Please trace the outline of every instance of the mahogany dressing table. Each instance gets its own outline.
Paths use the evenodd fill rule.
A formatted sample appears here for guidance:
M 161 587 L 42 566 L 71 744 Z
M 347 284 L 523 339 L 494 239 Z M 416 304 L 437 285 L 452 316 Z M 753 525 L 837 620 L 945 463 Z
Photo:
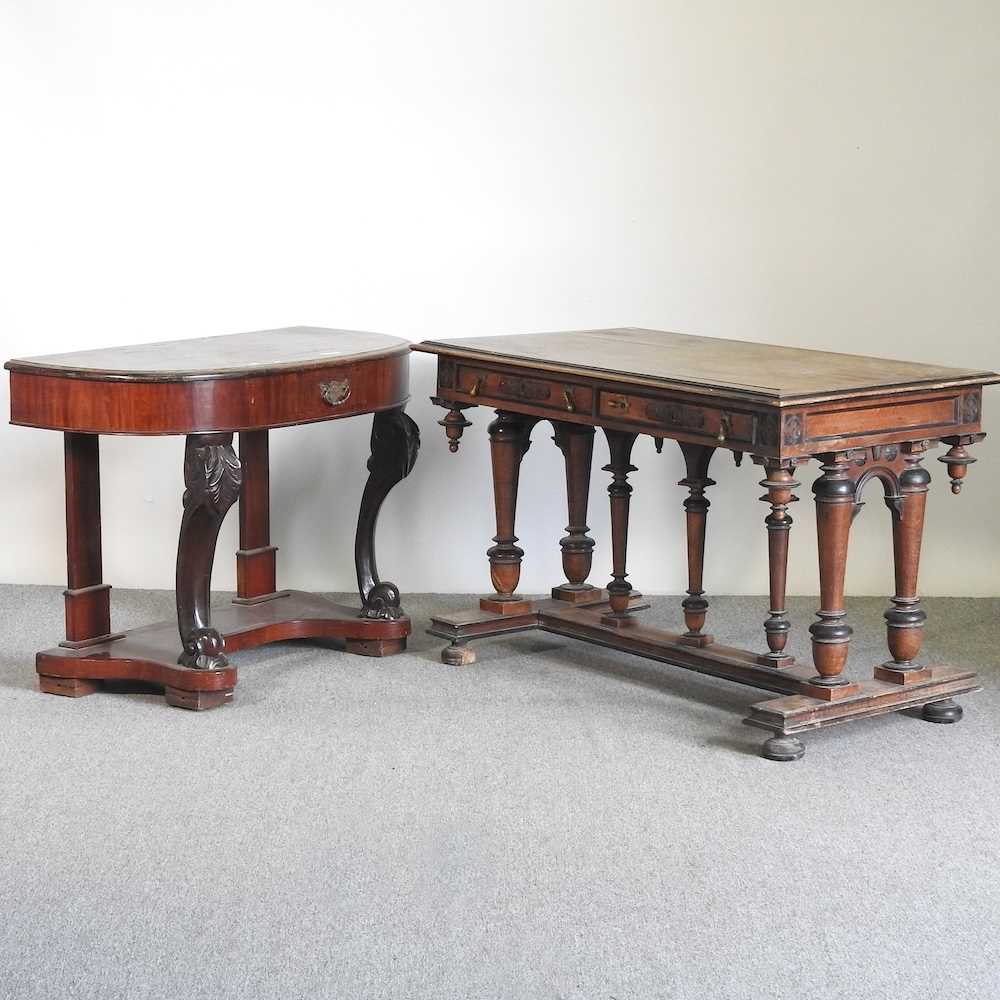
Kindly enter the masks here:
M 413 349 L 438 355 L 436 402 L 448 411 L 441 423 L 454 453 L 469 422 L 462 412 L 477 404 L 497 409 L 489 427 L 497 532 L 487 552 L 495 594 L 482 598 L 478 609 L 434 617 L 430 633 L 450 640 L 441 657 L 448 664 L 474 663 L 471 639 L 535 629 L 568 636 L 768 690 L 781 696 L 755 704 L 744 722 L 771 732 L 761 751 L 770 760 L 793 760 L 805 753 L 800 734 L 830 725 L 920 706 L 924 720 L 943 723 L 958 721 L 962 712 L 952 697 L 978 690 L 974 671 L 919 661 L 925 615 L 918 596 L 917 575 L 929 474 L 921 464 L 928 449 L 942 441 L 953 493 L 958 493 L 973 458 L 966 448 L 981 439 L 982 387 L 1000 381 L 994 373 L 635 329 L 616 329 L 423 342 Z M 765 651 L 752 651 L 717 645 L 705 628 L 709 605 L 702 582 L 711 461 L 718 450 L 732 451 L 738 464 L 746 452 L 762 468 L 770 574 L 770 611 L 764 627 Z M 674 633 L 642 625 L 643 606 L 627 580 L 626 561 L 632 447 L 639 433 L 678 441 L 685 463 L 688 588 L 682 606 L 685 630 Z M 896 586 L 885 616 L 890 657 L 863 680 L 845 671 L 852 632 L 843 605 L 849 531 L 867 485 L 879 483 L 891 518 Z M 553 589 L 549 600 L 529 601 L 516 594 L 523 554 L 514 531 L 519 469 L 536 423 L 550 420 L 565 461 L 569 524 L 560 543 L 566 581 Z M 810 628 L 813 664 L 798 663 L 786 650 L 791 624 L 784 608 L 787 558 L 797 471 L 815 458 L 821 471 L 813 485 L 818 531 L 820 607 Z M 608 442 L 613 566 L 610 582 L 603 591 L 588 584 L 594 542 L 585 523 L 595 427 L 601 427 Z
M 68 582 L 65 594 L 66 639 L 56 648 L 37 653 L 36 667 L 43 692 L 76 697 L 91 693 L 108 680 L 144 681 L 163 686 L 168 704 L 200 711 L 230 701 L 237 677 L 227 653 L 282 639 L 314 637 L 345 640 L 347 652 L 379 656 L 403 650 L 412 626 L 401 610 L 398 588 L 378 578 L 374 548 L 375 521 L 387 493 L 412 470 L 419 445 L 418 429 L 402 409 L 408 398 L 409 343 L 378 334 L 303 327 L 10 360 L 11 423 L 64 432 Z M 337 605 L 317 595 L 276 589 L 276 549 L 269 540 L 269 429 L 374 413 L 368 474 L 357 525 L 355 557 L 361 609 Z M 176 566 L 176 621 L 113 634 L 110 621 L 110 589 L 102 575 L 99 452 L 100 434 L 185 435 L 183 503 Z M 237 558 L 237 597 L 230 607 L 210 610 L 210 582 L 217 537 L 225 515 L 239 497 L 239 547 Z M 232 447 L 234 432 L 239 435 L 239 456 Z

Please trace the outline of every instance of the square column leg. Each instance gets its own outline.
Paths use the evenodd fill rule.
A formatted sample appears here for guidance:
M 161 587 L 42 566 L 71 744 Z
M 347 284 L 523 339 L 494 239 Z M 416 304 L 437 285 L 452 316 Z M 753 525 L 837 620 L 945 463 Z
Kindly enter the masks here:
M 255 603 L 281 596 L 276 589 L 276 546 L 271 545 L 269 529 L 269 437 L 267 429 L 239 433 L 239 458 L 242 469 L 242 485 L 238 504 L 239 518 L 239 548 L 236 553 L 237 567 L 237 594 L 236 603 L 245 604 Z

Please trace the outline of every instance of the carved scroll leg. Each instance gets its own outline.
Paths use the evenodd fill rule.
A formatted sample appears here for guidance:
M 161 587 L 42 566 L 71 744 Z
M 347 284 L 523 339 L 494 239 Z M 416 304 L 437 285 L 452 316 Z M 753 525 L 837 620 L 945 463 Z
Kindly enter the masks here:
M 705 495 L 706 488 L 716 483 L 708 477 L 708 467 L 716 448 L 679 442 L 686 466 L 687 476 L 677 484 L 689 489 L 689 495 L 685 500 L 688 572 L 687 597 L 682 601 L 682 605 L 687 632 L 680 637 L 680 642 L 701 647 L 711 644 L 712 637 L 702 632 L 709 603 L 704 597 L 703 575 L 707 514 L 710 502 Z
M 892 661 L 875 668 L 874 675 L 876 679 L 902 684 L 930 678 L 931 672 L 916 663 L 922 643 L 926 614 L 921 607 L 917 589 L 919 563 L 926 502 L 931 476 L 920 464 L 922 448 L 918 450 L 912 446 L 903 446 L 906 466 L 899 476 L 899 496 L 886 495 L 886 503 L 892 515 L 893 548 L 895 572 L 895 594 L 891 599 L 892 605 L 884 614 L 887 626 L 887 639 Z
M 610 499 L 613 566 L 612 579 L 607 588 L 612 612 L 600 618 L 603 624 L 619 627 L 631 625 L 635 620 L 629 613 L 628 608 L 632 585 L 627 581 L 626 564 L 628 524 L 630 499 L 633 489 L 627 480 L 628 474 L 637 470 L 630 462 L 631 451 L 638 434 L 604 428 L 610 451 L 610 463 L 602 468 L 612 473 L 613 479 L 608 489 Z
M 398 588 L 393 583 L 380 581 L 375 558 L 375 531 L 379 511 L 390 490 L 410 473 L 415 463 L 420 444 L 419 431 L 413 420 L 400 407 L 376 413 L 373 419 L 371 439 L 371 453 L 367 466 L 370 474 L 363 493 L 358 520 L 355 547 L 355 560 L 359 592 L 363 604 L 359 617 L 393 620 L 403 616 Z
M 520 575 L 520 567 L 524 552 L 516 544 L 517 538 L 514 532 L 517 495 L 521 462 L 530 445 L 530 432 L 538 418 L 497 409 L 495 419 L 489 426 L 497 532 L 493 539 L 495 544 L 487 550 L 495 595 L 480 600 L 481 609 L 502 613 L 521 613 L 530 610 L 530 602 L 515 594 Z
M 855 693 L 859 687 L 842 676 L 847 659 L 852 630 L 845 620 L 844 590 L 849 534 L 855 508 L 855 484 L 850 477 L 846 454 L 836 453 L 821 456 L 823 473 L 813 485 L 816 503 L 821 601 L 817 616 L 819 620 L 810 626 L 814 661 L 819 675 L 802 688 L 805 695 L 830 700 Z
M 765 467 L 765 478 L 759 484 L 768 491 L 759 499 L 770 504 L 772 510 L 765 519 L 768 535 L 769 577 L 769 616 L 764 625 L 769 652 L 757 658 L 759 663 L 775 667 L 785 667 L 794 663 L 794 657 L 784 653 L 791 627 L 785 610 L 788 549 L 790 531 L 793 521 L 786 508 L 798 500 L 793 491 L 800 485 L 793 477 L 794 461 L 778 461 L 754 457 L 754 461 Z
M 177 662 L 183 665 L 200 669 L 220 669 L 228 665 L 224 652 L 224 639 L 210 623 L 210 583 L 218 534 L 226 514 L 239 495 L 242 469 L 232 446 L 232 433 L 189 435 L 186 440 L 184 463 L 185 489 L 176 568 L 176 598 L 179 629 L 183 651 Z
M 594 437 L 594 427 L 553 420 L 555 442 L 564 456 L 566 475 L 568 515 L 567 535 L 560 540 L 563 569 L 567 582 L 551 590 L 553 598 L 571 602 L 580 602 L 594 599 L 598 589 L 586 582 L 591 570 L 594 540 L 588 536 L 587 512 Z
M 267 429 L 239 433 L 239 457 L 242 469 L 242 486 L 239 499 L 239 549 L 236 554 L 237 562 L 237 603 L 256 603 L 279 596 L 276 590 L 276 559 L 277 547 L 270 544 L 269 517 L 269 446 Z

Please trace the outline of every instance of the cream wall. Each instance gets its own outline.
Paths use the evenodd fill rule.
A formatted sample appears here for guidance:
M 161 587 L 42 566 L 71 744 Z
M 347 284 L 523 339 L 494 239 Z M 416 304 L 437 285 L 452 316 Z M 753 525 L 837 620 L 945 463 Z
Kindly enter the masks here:
M 0 3 L 0 336 L 5 357 L 305 323 L 378 330 L 414 339 L 626 324 L 998 370 L 1000 7 L 994 2 L 694 3 L 617 0 L 306 3 L 33 2 Z M 425 441 L 416 470 L 389 498 L 379 531 L 380 567 L 406 591 L 483 591 L 492 526 L 485 411 L 477 413 L 459 455 L 449 455 L 431 404 L 433 364 L 414 357 L 411 411 Z M 319 589 L 351 588 L 353 524 L 367 449 L 367 419 L 276 432 L 273 439 L 274 534 L 283 584 Z M 181 440 L 104 439 L 105 579 L 117 586 L 171 587 L 181 491 Z M 986 440 L 962 497 L 954 498 L 936 461 L 922 579 L 927 594 L 999 595 L 1000 393 L 998 388 L 985 399 Z M 3 426 L 0 496 L 0 580 L 55 584 L 65 577 L 60 435 Z M 685 586 L 679 455 L 670 444 L 660 457 L 646 438 L 637 446 L 631 580 L 647 592 L 678 592 Z M 766 548 L 758 469 L 718 466 L 706 571 L 710 592 L 764 593 Z M 565 523 L 561 460 L 542 424 L 524 464 L 519 531 L 525 550 L 524 589 L 539 592 L 560 579 L 557 540 Z M 886 511 L 874 501 L 855 524 L 848 583 L 857 594 L 890 592 Z M 790 575 L 792 593 L 816 592 L 810 467 L 795 514 Z M 591 505 L 596 581 L 606 580 L 609 558 L 604 443 L 598 441 Z M 224 525 L 214 585 L 232 588 L 236 518 Z

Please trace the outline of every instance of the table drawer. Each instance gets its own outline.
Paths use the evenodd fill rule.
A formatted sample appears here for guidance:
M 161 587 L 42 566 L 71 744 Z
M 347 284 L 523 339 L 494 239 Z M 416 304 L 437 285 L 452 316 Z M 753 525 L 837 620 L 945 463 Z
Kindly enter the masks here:
M 593 391 L 588 387 L 562 381 L 495 371 L 489 369 L 463 365 L 458 367 L 455 389 L 485 402 L 504 401 L 518 402 L 553 411 L 591 413 L 593 405 Z
M 714 439 L 720 443 L 726 442 L 752 444 L 754 432 L 754 419 L 751 414 L 688 403 L 661 400 L 627 393 L 600 391 L 598 415 L 617 422 L 637 424 L 650 430 L 662 430 L 666 432 L 683 432 Z

